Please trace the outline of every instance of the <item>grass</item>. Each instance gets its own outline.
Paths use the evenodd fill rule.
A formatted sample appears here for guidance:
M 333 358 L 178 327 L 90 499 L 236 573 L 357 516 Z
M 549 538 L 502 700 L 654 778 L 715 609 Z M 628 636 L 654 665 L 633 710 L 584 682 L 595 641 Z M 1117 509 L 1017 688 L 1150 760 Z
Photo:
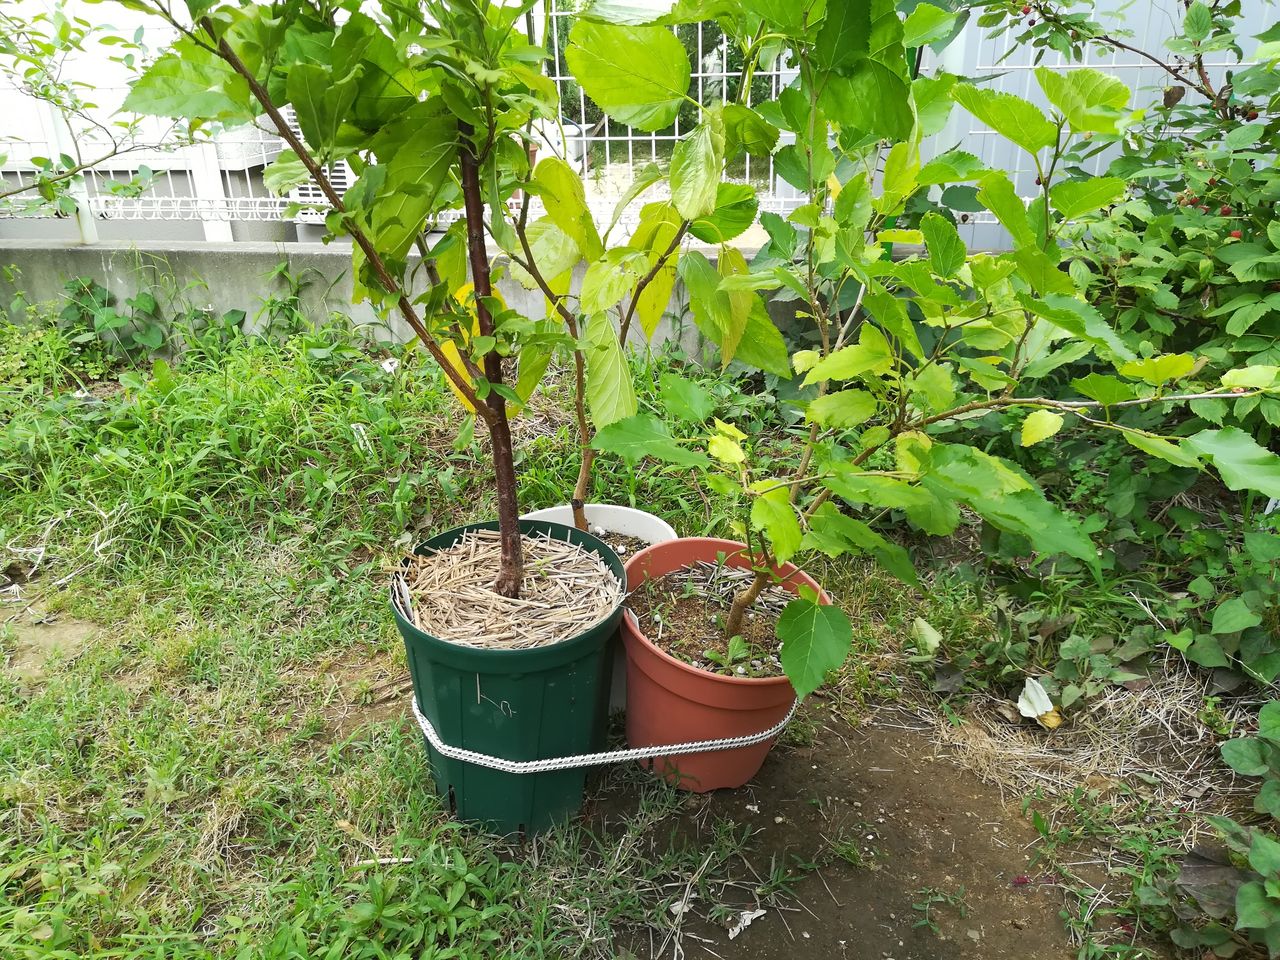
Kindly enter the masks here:
M 26 595 L 39 597 L 44 611 L 99 624 L 91 646 L 32 685 L 0 670 L 0 957 L 180 958 L 607 957 L 646 941 L 652 950 L 678 936 L 684 902 L 714 922 L 752 900 L 785 901 L 801 878 L 829 861 L 876 869 L 876 854 L 854 835 L 828 837 L 808 860 L 759 859 L 747 827 L 686 806 L 687 797 L 628 767 L 610 771 L 594 786 L 590 816 L 521 844 L 488 837 L 449 820 L 433 793 L 421 739 L 404 721 L 404 656 L 384 603 L 384 568 L 426 533 L 493 514 L 482 438 L 461 436 L 457 409 L 437 373 L 410 350 L 394 370 L 386 352 L 333 325 L 264 339 L 185 329 L 182 363 L 128 363 L 73 343 L 70 330 L 0 326 L 0 569 L 17 576 L 40 562 Z M 862 560 L 803 559 L 855 623 L 855 654 L 823 694 L 831 715 L 858 717 L 872 701 L 928 702 L 934 657 L 911 657 L 914 619 L 927 619 L 944 637 L 941 655 L 975 685 L 1005 692 L 1030 669 L 1052 664 L 1058 638 L 1040 639 L 1034 626 L 1073 611 L 1096 633 L 1110 630 L 1141 585 L 1024 579 L 1021 596 L 995 591 L 967 557 L 940 562 L 919 595 Z M 1108 844 L 1132 894 L 1100 907 L 1082 879 L 1066 921 L 1092 956 L 1124 955 L 1093 943 L 1101 916 L 1160 920 L 1143 902 L 1168 877 L 1176 830 L 1156 809 L 1120 818 L 1086 797 L 1039 818 L 1046 863 L 1069 878 L 1072 843 Z M 515 425 L 522 508 L 562 503 L 578 468 L 566 383 L 555 378 Z M 680 472 L 599 459 L 593 498 L 636 505 L 665 516 L 681 533 L 736 535 L 739 521 L 700 496 Z M 720 413 L 760 434 L 789 428 L 775 398 L 754 384 L 708 377 Z M 634 358 L 642 405 L 656 410 L 658 373 L 683 359 L 670 354 Z M 811 711 L 789 728 L 782 749 L 810 746 L 819 733 Z M 963 901 L 931 887 L 920 892 L 923 919 Z M 10 654 L 18 636 L 10 623 L 0 630 L 0 655 Z

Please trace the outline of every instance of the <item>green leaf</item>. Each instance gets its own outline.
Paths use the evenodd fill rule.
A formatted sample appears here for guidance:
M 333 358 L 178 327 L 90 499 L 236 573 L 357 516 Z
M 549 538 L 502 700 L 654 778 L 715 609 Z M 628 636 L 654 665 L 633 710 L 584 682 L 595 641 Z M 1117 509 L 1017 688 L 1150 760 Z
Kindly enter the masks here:
M 1240 886 L 1236 894 L 1236 929 L 1264 930 L 1280 922 L 1280 903 L 1269 897 L 1262 882 L 1258 881 L 1251 881 Z
M 1136 394 L 1130 385 L 1112 376 L 1096 373 L 1091 373 L 1084 377 L 1072 380 L 1071 384 L 1074 389 L 1085 397 L 1096 401 L 1106 406 L 1136 398 Z
M 930 212 L 921 217 L 920 226 L 927 248 L 932 269 L 937 275 L 948 278 L 953 277 L 964 263 L 967 255 L 967 250 L 954 225 L 940 214 Z
M 1023 447 L 1028 447 L 1055 435 L 1060 429 L 1064 421 L 1063 416 L 1044 409 L 1033 410 L 1024 420 L 1021 429 L 1020 442 Z
M 1050 189 L 1050 203 L 1067 220 L 1098 211 L 1122 198 L 1127 188 L 1126 180 L 1116 177 L 1095 177 L 1085 180 L 1062 181 Z
M 912 97 L 916 108 L 917 120 L 921 135 L 927 137 L 936 135 L 944 129 L 950 116 L 954 101 L 951 94 L 957 79 L 954 75 L 943 73 L 934 77 L 918 77 L 911 81 Z
M 966 84 L 958 84 L 952 93 L 958 102 L 984 124 L 1030 153 L 1034 153 L 1054 145 L 1058 138 L 1057 128 L 1035 105 L 1016 96 Z
M 1269 769 L 1264 746 L 1259 740 L 1251 737 L 1244 737 L 1229 740 L 1221 744 L 1220 752 L 1225 763 L 1235 771 L 1246 776 L 1264 776 Z
M 587 377 L 586 393 L 593 423 L 598 429 L 636 415 L 637 403 L 627 362 L 618 340 L 618 335 L 608 314 L 601 312 L 588 317 L 584 334 L 584 349 Z
M 726 157 L 734 157 L 742 150 L 753 156 L 764 157 L 769 156 L 777 144 L 780 134 L 777 127 L 767 121 L 751 108 L 743 105 L 730 103 L 723 106 L 722 115 L 725 127 L 726 147 Z
M 582 258 L 579 248 L 572 238 L 559 227 L 548 215 L 533 221 L 526 226 L 526 235 L 534 261 L 540 273 L 549 280 L 560 277 L 575 266 Z M 536 280 L 517 264 L 513 263 L 509 267 L 511 274 L 521 285 L 530 290 L 540 289 Z
M 385 133 L 389 137 L 395 136 L 401 144 L 385 165 L 386 173 L 369 214 L 374 243 L 380 251 L 401 261 L 424 228 L 426 218 L 440 209 L 442 193 L 457 155 L 456 121 L 449 115 L 410 118 Z M 376 168 L 370 167 L 364 173 L 369 174 Z
M 792 378 L 788 348 L 781 332 L 770 316 L 764 303 L 760 298 L 753 296 L 746 324 L 736 350 L 734 358 L 737 362 L 775 375 L 785 380 Z
M 584 277 L 579 296 L 582 311 L 594 315 L 610 309 L 632 290 L 649 268 L 648 258 L 643 252 L 626 248 L 613 248 L 606 255 L 589 266 Z
M 685 446 L 673 438 L 662 421 L 650 414 L 639 414 L 615 422 L 597 432 L 590 445 L 595 449 L 620 456 L 628 462 L 633 463 L 647 457 L 684 467 L 707 467 L 709 462 L 705 454 Z
M 1120 375 L 1142 380 L 1153 386 L 1159 386 L 1171 381 L 1176 381 L 1190 374 L 1195 366 L 1195 358 L 1188 354 L 1169 354 L 1146 359 L 1129 361 L 1119 368 Z
M 733 239 L 742 234 L 754 221 L 758 207 L 755 189 L 750 184 L 718 183 L 713 211 L 708 216 L 696 219 L 690 226 L 689 231 L 694 237 L 710 244 L 720 244 Z
M 818 22 L 826 5 L 825 0 L 740 0 L 742 8 L 765 21 L 773 31 L 798 36 L 804 32 L 806 28 Z M 847 2 L 857 2 L 857 0 L 830 0 L 834 3 Z
M 780 659 L 784 670 L 798 697 L 803 698 L 821 686 L 827 673 L 841 667 L 852 646 L 852 626 L 847 616 L 838 608 L 801 597 L 790 602 L 778 619 L 775 632 L 781 643 Z
M 982 176 L 976 197 L 1011 234 L 1015 247 L 1034 246 L 1037 241 L 1027 216 L 1026 208 L 1009 178 L 1003 171 L 991 171 Z
M 1248 434 L 1236 427 L 1204 430 L 1185 440 L 1183 445 L 1199 456 L 1211 460 L 1229 490 L 1253 490 L 1272 498 L 1280 498 L 1280 457 L 1262 447 Z
M 912 11 L 905 21 L 903 43 L 908 48 L 915 48 L 944 39 L 950 35 L 955 25 L 955 15 L 929 3 L 921 2 Z
M 1108 358 L 1113 357 L 1128 361 L 1134 359 L 1134 353 L 1094 307 L 1072 296 L 1051 294 L 1039 300 L 1020 295 L 1019 299 L 1026 308 L 1056 326 L 1094 345 Z
M 855 426 L 865 421 L 875 414 L 877 407 L 877 401 L 873 395 L 863 390 L 850 389 L 820 396 L 811 401 L 805 411 L 806 419 L 822 426 L 842 429 Z
M 1262 621 L 1261 616 L 1249 609 L 1243 599 L 1234 597 L 1220 603 L 1214 613 L 1211 630 L 1214 635 L 1232 634 L 1259 625 Z
M 823 485 L 846 501 L 856 503 L 866 503 L 877 507 L 895 509 L 930 506 L 933 496 L 929 491 L 899 479 L 850 469 L 838 473 L 823 480 Z
M 1274 744 L 1280 745 L 1280 701 L 1272 700 L 1261 708 L 1258 719 L 1258 736 L 1267 740 Z
M 317 64 L 299 63 L 291 66 L 288 71 L 286 90 L 307 144 L 322 156 L 330 155 L 338 140 L 339 129 L 352 108 L 358 89 L 356 76 L 349 76 L 336 83 L 330 70 Z
M 1268 814 L 1275 819 L 1280 820 L 1280 780 L 1269 779 L 1262 784 L 1254 803 L 1255 812 Z
M 586 201 L 584 187 L 577 172 L 558 157 L 546 157 L 538 163 L 534 173 L 534 180 L 537 192 L 551 221 L 570 237 L 589 262 L 597 261 L 604 253 L 603 245 Z
M 666 410 L 677 418 L 695 423 L 702 423 L 711 415 L 716 404 L 711 394 L 697 383 L 671 372 L 664 372 L 660 378 L 660 391 Z
M 1051 503 L 1038 490 L 1027 490 L 1016 493 L 999 496 L 969 497 L 970 506 L 994 527 L 1026 537 L 1037 552 L 1049 555 L 1063 553 L 1081 560 L 1091 567 L 1098 565 L 1097 550 L 1076 520 Z
M 1131 445 L 1147 453 L 1180 467 L 1202 470 L 1203 465 L 1195 455 L 1184 450 L 1180 444 L 1176 444 L 1162 438 L 1150 436 L 1130 430 L 1125 430 L 1121 433 Z
M 672 154 L 670 177 L 672 202 L 684 219 L 693 220 L 712 214 L 716 207 L 720 174 L 723 163 L 725 137 L 723 124 L 717 120 L 706 119 L 697 126 L 691 135 L 677 143 Z
M 1187 39 L 1198 42 L 1205 40 L 1209 37 L 1212 26 L 1212 14 L 1208 6 L 1199 0 L 1195 0 L 1187 9 L 1184 19 L 1183 30 Z
M 1223 374 L 1221 381 L 1224 386 L 1230 388 L 1259 389 L 1267 389 L 1275 386 L 1280 379 L 1280 367 L 1269 365 L 1254 365 L 1244 368 L 1231 370 Z
M 905 550 L 872 530 L 868 525 L 843 513 L 833 504 L 829 502 L 823 504 L 810 520 L 810 527 L 802 541 L 802 549 L 816 549 L 831 557 L 852 553 L 870 553 L 886 571 L 909 585 L 918 586 L 918 577 Z
M 831 121 L 847 133 L 856 133 L 868 138 L 904 141 L 910 138 L 915 121 L 910 95 L 911 89 L 907 81 L 882 63 L 867 58 L 856 62 L 847 75 L 832 75 L 827 78 L 819 97 L 819 106 Z
M 965 182 L 979 179 L 989 172 L 980 159 L 973 154 L 957 149 L 953 149 L 933 158 L 920 169 L 917 180 L 922 185 L 936 185 Z
M 1258 830 L 1253 835 L 1248 860 L 1250 866 L 1265 878 L 1270 878 L 1280 873 L 1280 843 Z
M 249 123 L 256 117 L 259 111 L 246 81 L 219 58 L 186 38 L 176 41 L 168 52 L 153 63 L 133 82 L 121 108 L 126 112 L 199 121 L 218 121 L 228 124 Z
M 623 26 L 578 20 L 572 27 L 565 56 L 570 71 L 588 96 L 607 114 L 616 121 L 643 131 L 657 131 L 671 124 L 685 101 L 690 77 L 690 63 L 684 47 L 671 31 L 662 26 Z
M 310 180 L 310 174 L 292 149 L 285 149 L 262 171 L 263 185 L 272 193 L 279 196 Z
M 862 324 L 859 335 L 859 343 L 841 348 L 821 360 L 808 371 L 804 383 L 808 385 L 827 380 L 847 380 L 868 374 L 879 375 L 887 372 L 894 366 L 893 353 L 884 335 L 875 327 L 869 324 Z
M 850 67 L 859 60 L 868 56 L 871 31 L 871 3 L 866 0 L 827 0 L 827 11 L 812 47 L 812 56 L 814 64 L 824 71 L 837 70 Z
M 1036 69 L 1037 80 L 1051 103 L 1058 107 L 1074 131 L 1113 134 L 1117 132 L 1117 122 L 1121 111 L 1128 103 L 1131 92 L 1126 84 L 1117 77 L 1088 67 L 1074 67 L 1069 70 L 1056 70 L 1041 66 Z
M 802 537 L 802 531 L 794 508 L 791 502 L 789 486 L 778 486 L 754 498 L 751 511 L 751 523 L 753 528 L 764 532 L 772 547 L 775 558 L 780 563 L 786 563 L 799 548 Z M 767 487 L 777 481 L 762 481 Z

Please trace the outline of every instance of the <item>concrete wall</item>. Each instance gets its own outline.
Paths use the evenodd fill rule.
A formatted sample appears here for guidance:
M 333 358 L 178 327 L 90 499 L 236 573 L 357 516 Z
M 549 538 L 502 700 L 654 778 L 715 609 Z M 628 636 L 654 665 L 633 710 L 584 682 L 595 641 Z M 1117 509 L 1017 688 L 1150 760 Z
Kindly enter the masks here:
M 352 304 L 351 252 L 350 243 L 252 242 L 211 243 L 206 241 L 102 242 L 88 245 L 61 240 L 33 239 L 18 241 L 0 237 L 0 312 L 21 292 L 32 302 L 59 300 L 68 279 L 89 276 L 118 296 L 120 303 L 140 290 L 150 290 L 169 311 L 183 302 L 221 312 L 244 309 L 252 320 L 268 297 L 286 294 L 286 283 L 272 276 L 283 262 L 291 274 L 306 281 L 303 299 L 307 315 L 320 320 L 336 312 L 350 317 L 356 325 L 372 325 L 381 333 L 389 327 L 394 336 L 408 340 L 408 328 L 394 311 L 383 316 L 368 303 Z M 498 285 L 508 304 L 528 317 L 542 317 L 545 312 L 545 299 L 507 278 Z M 654 335 L 655 346 L 676 335 L 691 352 L 700 346 L 692 321 L 683 324 L 669 317 Z M 680 314 L 684 297 L 678 289 L 668 310 Z M 643 336 L 632 335 L 632 342 L 643 345 Z

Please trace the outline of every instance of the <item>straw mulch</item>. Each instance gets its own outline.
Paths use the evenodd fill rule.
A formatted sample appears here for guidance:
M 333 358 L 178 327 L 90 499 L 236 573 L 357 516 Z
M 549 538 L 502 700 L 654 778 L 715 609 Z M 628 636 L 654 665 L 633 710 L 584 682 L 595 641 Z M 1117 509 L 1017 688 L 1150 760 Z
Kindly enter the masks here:
M 504 598 L 491 588 L 502 550 L 498 531 L 478 530 L 468 532 L 456 544 L 427 556 L 412 556 L 394 578 L 395 599 L 405 617 L 426 634 L 461 645 L 490 649 L 526 649 L 553 644 L 577 636 L 607 617 L 623 600 L 620 581 L 599 556 L 579 546 L 546 535 L 524 536 L 524 575 L 520 598 Z

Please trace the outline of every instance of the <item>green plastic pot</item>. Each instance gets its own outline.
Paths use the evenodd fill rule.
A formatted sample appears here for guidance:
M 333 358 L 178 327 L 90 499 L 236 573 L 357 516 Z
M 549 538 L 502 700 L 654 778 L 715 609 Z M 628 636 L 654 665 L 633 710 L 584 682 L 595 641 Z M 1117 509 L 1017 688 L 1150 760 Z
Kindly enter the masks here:
M 552 645 L 524 650 L 493 650 L 464 646 L 431 636 L 407 621 L 392 602 L 392 611 L 405 644 L 417 705 L 446 744 L 514 761 L 545 759 L 597 751 L 604 747 L 613 656 L 622 614 L 621 602 L 605 618 L 581 634 Z M 569 818 L 581 808 L 586 769 L 513 775 L 444 757 L 425 738 L 439 795 L 459 819 L 478 822 L 498 833 L 533 833 Z M 626 590 L 625 567 L 611 549 L 596 537 L 565 524 L 524 519 L 520 523 L 523 534 L 546 534 L 580 545 L 603 558 Z M 471 530 L 497 530 L 497 522 L 464 525 L 426 540 L 414 552 L 422 556 L 450 546 Z

